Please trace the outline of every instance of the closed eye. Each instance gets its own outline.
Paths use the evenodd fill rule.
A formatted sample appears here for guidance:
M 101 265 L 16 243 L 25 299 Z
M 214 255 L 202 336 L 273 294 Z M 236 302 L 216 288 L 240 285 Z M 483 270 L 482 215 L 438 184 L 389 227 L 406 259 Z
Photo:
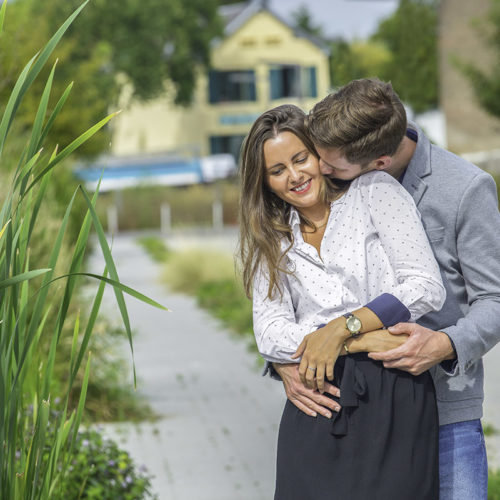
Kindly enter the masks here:
M 283 172 L 284 168 L 282 167 L 277 167 L 279 168 L 274 168 L 269 171 L 269 175 L 271 175 L 275 176 L 279 175 Z

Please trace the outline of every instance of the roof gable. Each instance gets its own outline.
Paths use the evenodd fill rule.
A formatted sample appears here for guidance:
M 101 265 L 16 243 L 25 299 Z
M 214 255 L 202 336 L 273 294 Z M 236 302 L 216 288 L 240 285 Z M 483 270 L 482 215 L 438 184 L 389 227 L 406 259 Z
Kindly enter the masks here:
M 222 6 L 219 9 L 219 13 L 225 22 L 225 26 L 224 33 L 227 38 L 232 35 L 237 31 L 254 16 L 261 11 L 266 11 L 278 21 L 289 29 L 293 31 L 294 35 L 300 38 L 305 38 L 329 55 L 330 49 L 324 42 L 304 31 L 295 27 L 286 21 L 270 9 L 268 0 L 250 0 L 250 1 Z

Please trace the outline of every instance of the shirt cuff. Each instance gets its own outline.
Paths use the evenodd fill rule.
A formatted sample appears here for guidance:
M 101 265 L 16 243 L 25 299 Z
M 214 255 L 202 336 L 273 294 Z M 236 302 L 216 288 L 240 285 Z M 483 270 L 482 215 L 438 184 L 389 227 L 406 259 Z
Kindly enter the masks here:
M 445 360 L 440 363 L 440 366 L 445 373 L 450 376 L 456 375 L 458 370 L 458 357 L 456 348 L 454 343 L 450 336 L 446 332 L 442 332 L 447 335 L 449 339 L 455 355 L 455 359 Z
M 406 322 L 411 318 L 411 314 L 408 308 L 398 299 L 393 295 L 388 293 L 384 293 L 374 299 L 365 305 L 368 309 L 375 313 L 385 327 L 392 326 L 400 322 Z

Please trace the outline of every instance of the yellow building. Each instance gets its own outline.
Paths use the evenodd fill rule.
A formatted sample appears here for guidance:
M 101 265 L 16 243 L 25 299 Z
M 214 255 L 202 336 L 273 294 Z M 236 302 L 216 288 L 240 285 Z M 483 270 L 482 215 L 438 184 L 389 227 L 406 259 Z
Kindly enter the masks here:
M 329 89 L 328 52 L 326 48 L 306 34 L 299 32 L 278 17 L 269 9 L 266 1 L 255 0 L 221 7 L 220 13 L 225 21 L 225 38 L 213 42 L 211 57 L 212 70 L 199 76 L 191 107 L 185 108 L 174 106 L 168 95 L 149 103 L 130 102 L 114 123 L 112 154 L 118 157 L 141 154 L 173 154 L 194 157 L 222 153 L 231 153 L 236 157 L 242 141 L 256 117 L 265 110 L 283 103 L 293 103 L 308 111 L 317 100 L 325 96 Z M 123 102 L 127 104 L 128 96 L 124 91 Z

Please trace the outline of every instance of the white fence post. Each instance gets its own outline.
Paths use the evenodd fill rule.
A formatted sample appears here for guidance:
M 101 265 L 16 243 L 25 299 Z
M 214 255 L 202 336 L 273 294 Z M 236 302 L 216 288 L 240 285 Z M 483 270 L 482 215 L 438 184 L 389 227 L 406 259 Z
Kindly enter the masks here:
M 171 220 L 171 209 L 170 204 L 166 203 L 162 203 L 160 209 L 160 226 L 161 234 L 165 235 L 171 232 L 172 227 Z
M 110 236 L 119 234 L 118 233 L 118 211 L 116 205 L 112 204 L 114 205 L 109 205 L 107 209 L 107 222 L 108 232 Z
M 213 228 L 216 230 L 222 230 L 223 228 L 223 206 L 221 201 L 216 199 L 213 203 L 212 209 L 213 221 Z

